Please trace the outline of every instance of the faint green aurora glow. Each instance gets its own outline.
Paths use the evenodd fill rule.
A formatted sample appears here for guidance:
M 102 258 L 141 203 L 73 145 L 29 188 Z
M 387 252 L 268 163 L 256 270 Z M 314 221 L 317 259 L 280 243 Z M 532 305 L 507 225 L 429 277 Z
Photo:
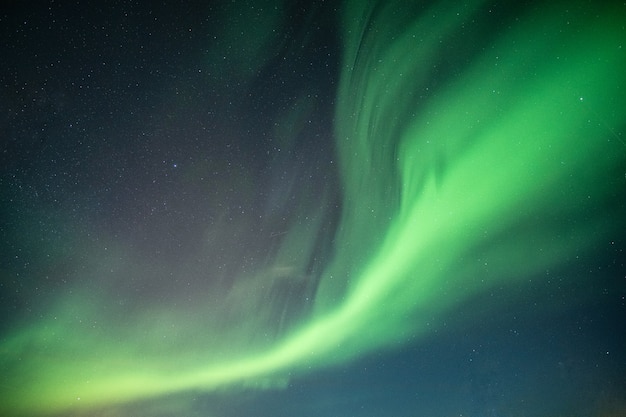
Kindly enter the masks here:
M 225 331 L 207 331 L 205 320 L 189 319 L 188 332 L 203 334 L 193 341 L 155 347 L 155 334 L 173 335 L 168 324 L 186 322 L 184 317 L 154 308 L 133 322 L 128 334 L 77 327 L 72 319 L 77 313 L 107 318 L 97 305 L 73 300 L 52 319 L 26 325 L 2 341 L 3 394 L 0 408 L 5 415 L 50 413 L 100 406 L 187 390 L 211 390 L 256 380 L 279 384 L 289 375 L 337 364 L 423 334 L 430 322 L 468 298 L 497 286 L 520 285 L 525 278 L 547 267 L 564 263 L 574 252 L 586 250 L 624 220 L 620 214 L 603 209 L 623 182 L 626 148 L 620 136 L 626 116 L 624 26 L 618 16 L 623 10 L 587 10 L 570 5 L 567 18 L 553 5 L 523 16 L 482 47 L 456 58 L 462 70 L 444 75 L 435 89 L 432 85 L 432 63 L 439 62 L 449 53 L 458 53 L 458 40 L 481 29 L 482 3 L 459 9 L 443 1 L 420 13 L 405 13 L 400 22 L 394 1 L 376 5 L 354 0 L 343 9 L 344 56 L 336 110 L 336 137 L 342 176 L 343 212 L 336 236 L 335 250 L 321 278 L 312 313 L 289 334 L 250 350 L 245 343 L 245 334 L 256 322 Z M 295 242 L 302 242 L 308 254 L 321 218 L 313 216 L 312 226 L 293 229 L 285 238 L 284 258 L 293 256 Z M 189 317 L 215 314 L 219 322 L 219 309 L 189 310 Z M 141 326 L 158 316 L 162 328 Z M 172 360 L 186 350 L 192 344 L 188 357 Z

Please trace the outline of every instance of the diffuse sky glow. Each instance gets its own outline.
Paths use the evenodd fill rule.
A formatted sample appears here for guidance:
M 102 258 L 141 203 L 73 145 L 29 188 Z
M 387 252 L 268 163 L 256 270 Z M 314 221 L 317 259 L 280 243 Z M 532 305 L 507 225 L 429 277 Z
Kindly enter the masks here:
M 482 1 L 459 9 L 441 1 L 422 11 L 405 10 L 404 2 L 371 3 L 352 1 L 342 9 L 343 57 L 336 112 L 336 140 L 342 180 L 342 212 L 332 252 L 319 282 L 312 311 L 288 333 L 252 348 L 246 345 L 246 333 L 263 321 L 253 316 L 238 329 L 224 329 L 205 322 L 220 321 L 220 308 L 193 305 L 179 315 L 153 307 L 139 319 L 131 318 L 132 332 L 122 332 L 108 319 L 99 302 L 76 296 L 60 301 L 56 316 L 25 324 L 1 340 L 1 365 L 5 376 L 0 409 L 6 415 L 46 414 L 99 407 L 188 390 L 213 390 L 248 384 L 280 386 L 291 376 L 351 360 L 432 331 L 431 323 L 449 313 L 456 305 L 496 286 L 517 286 L 541 270 L 561 263 L 601 241 L 612 228 L 624 226 L 622 217 L 610 207 L 618 186 L 623 188 L 626 147 L 620 137 L 626 117 L 624 27 L 617 10 L 586 10 L 583 5 L 553 6 L 520 14 L 520 18 L 494 30 L 498 34 L 483 43 L 470 43 L 477 33 L 496 23 Z M 303 271 L 324 215 L 310 216 L 312 227 L 295 227 L 283 237 L 283 255 L 267 273 Z M 77 326 L 74 317 L 83 315 L 104 321 L 97 330 Z M 157 334 L 185 338 L 181 346 L 171 341 L 155 347 Z M 185 317 L 189 320 L 181 334 L 170 330 Z M 296 253 L 305 254 L 287 268 L 282 266 Z M 163 325 L 141 326 L 156 316 Z M 291 250 L 300 241 L 304 243 L 301 252 Z M 468 46 L 459 45 L 459 37 L 468 39 Z M 186 339 L 193 333 L 203 334 L 192 341 Z

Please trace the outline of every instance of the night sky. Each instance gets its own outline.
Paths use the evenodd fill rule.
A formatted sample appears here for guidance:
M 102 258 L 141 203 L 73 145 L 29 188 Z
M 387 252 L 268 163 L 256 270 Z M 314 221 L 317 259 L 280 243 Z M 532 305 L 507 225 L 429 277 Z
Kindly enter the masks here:
M 625 416 L 626 407 L 626 4 L 618 1 L 365 1 L 223 1 L 212 2 L 64 1 L 7 2 L 0 12 L 0 416 L 274 417 L 279 416 L 482 417 Z

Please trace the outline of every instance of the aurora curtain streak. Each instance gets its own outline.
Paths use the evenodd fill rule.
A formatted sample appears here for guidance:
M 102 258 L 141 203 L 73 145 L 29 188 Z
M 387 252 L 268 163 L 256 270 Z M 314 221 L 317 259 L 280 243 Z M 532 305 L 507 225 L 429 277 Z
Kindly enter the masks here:
M 51 317 L 23 323 L 1 341 L 0 368 L 4 374 L 0 410 L 2 415 L 29 415 L 67 412 L 87 413 L 94 408 L 191 390 L 210 391 L 243 385 L 281 387 L 289 377 L 345 363 L 381 349 L 392 348 L 428 335 L 447 317 L 454 317 L 454 308 L 496 288 L 521 289 L 540 271 L 566 263 L 626 225 L 619 205 L 625 190 L 626 145 L 623 136 L 626 113 L 626 66 L 624 10 L 621 6 L 598 8 L 580 2 L 534 6 L 518 10 L 495 10 L 485 2 L 472 2 L 459 7 L 455 2 L 430 2 L 426 5 L 400 1 L 346 2 L 340 13 L 343 52 L 335 113 L 335 142 L 341 178 L 342 210 L 329 257 L 320 273 L 313 306 L 306 316 L 278 336 L 251 346 L 246 334 L 265 324 L 263 315 L 249 310 L 245 322 L 227 329 L 216 325 L 230 301 L 260 307 L 265 300 L 239 298 L 236 285 L 218 308 L 199 304 L 178 312 L 165 311 L 155 301 L 130 319 L 131 329 L 121 330 L 116 327 L 125 317 L 112 315 L 97 297 L 88 296 L 89 287 L 66 299 L 54 300 Z M 328 196 L 322 196 L 323 207 L 306 207 L 308 223 L 293 226 L 283 237 L 274 262 L 257 276 L 303 271 L 314 254 L 318 232 L 327 218 Z M 75 316 L 103 317 L 98 330 L 76 324 Z M 200 334 L 196 339 L 171 342 L 158 337 Z M 175 324 L 186 329 L 179 334 L 171 331 Z

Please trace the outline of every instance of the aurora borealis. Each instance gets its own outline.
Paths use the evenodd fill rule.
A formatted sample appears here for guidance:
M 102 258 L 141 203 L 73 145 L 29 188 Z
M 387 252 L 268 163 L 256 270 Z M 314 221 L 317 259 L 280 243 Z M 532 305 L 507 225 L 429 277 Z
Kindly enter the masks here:
M 575 412 L 599 415 L 626 402 L 623 372 L 626 342 L 620 320 L 626 309 L 624 252 L 626 224 L 626 6 L 617 3 L 529 2 L 514 4 L 353 0 L 342 2 L 219 2 L 193 5 L 129 3 L 10 5 L 3 12 L 2 120 L 2 237 L 0 357 L 0 415 L 205 416 L 276 415 L 433 416 L 549 416 Z

